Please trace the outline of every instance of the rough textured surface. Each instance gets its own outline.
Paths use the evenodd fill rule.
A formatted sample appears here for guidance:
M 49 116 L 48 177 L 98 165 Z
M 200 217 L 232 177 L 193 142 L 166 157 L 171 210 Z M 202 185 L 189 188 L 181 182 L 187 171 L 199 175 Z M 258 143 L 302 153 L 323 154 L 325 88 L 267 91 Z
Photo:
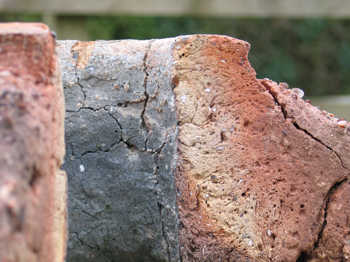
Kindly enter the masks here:
M 64 167 L 68 174 L 69 188 L 69 232 L 68 262 L 87 261 L 179 261 L 177 231 L 177 218 L 175 210 L 175 187 L 174 183 L 176 122 L 175 115 L 175 102 L 171 86 L 171 56 L 163 54 L 170 54 L 171 40 L 157 41 L 106 41 L 89 42 L 63 41 L 59 43 L 58 52 L 60 56 L 66 102 L 66 135 L 67 153 Z
M 338 213 L 349 204 L 348 181 L 350 164 L 349 123 L 337 119 L 305 102 L 300 89 L 288 89 L 285 83 L 278 84 L 268 79 L 258 80 L 248 61 L 249 43 L 223 36 L 207 35 L 194 35 L 162 40 L 138 41 L 105 41 L 91 42 L 61 41 L 58 47 L 62 70 L 66 101 L 66 128 L 67 152 L 65 168 L 69 176 L 69 223 L 70 229 L 68 262 L 87 261 L 295 261 L 348 261 L 350 254 L 348 212 Z
M 0 261 L 13 262 L 43 262 L 52 261 L 63 262 L 65 253 L 66 230 L 65 219 L 65 174 L 59 170 L 64 155 L 63 124 L 64 114 L 63 93 L 56 64 L 55 43 L 48 28 L 41 24 L 13 24 L 0 24 L 0 164 Z
M 179 124 L 179 160 L 176 178 L 177 189 L 181 194 L 178 198 L 179 216 L 182 226 L 180 230 L 181 254 L 184 261 L 312 261 L 332 261 L 336 257 L 339 261 L 348 255 L 348 243 L 346 227 L 347 213 L 338 220 L 333 209 L 348 203 L 340 200 L 339 194 L 347 194 L 337 191 L 347 181 L 349 173 L 349 126 L 326 114 L 302 100 L 302 90 L 288 90 L 285 84 L 277 84 L 269 80 L 257 80 L 247 58 L 249 45 L 243 41 L 221 36 L 192 36 L 177 43 L 174 50 L 175 62 L 176 100 Z M 332 230 L 339 223 L 338 232 Z

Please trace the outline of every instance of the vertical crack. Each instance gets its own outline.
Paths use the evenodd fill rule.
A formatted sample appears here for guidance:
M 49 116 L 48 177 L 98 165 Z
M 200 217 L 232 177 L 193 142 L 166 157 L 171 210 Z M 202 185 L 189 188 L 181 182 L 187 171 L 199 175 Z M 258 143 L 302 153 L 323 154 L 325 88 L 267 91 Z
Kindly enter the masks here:
M 260 81 L 272 97 L 274 100 L 275 104 L 279 106 L 283 115 L 284 119 L 286 120 L 290 118 L 294 127 L 298 130 L 302 131 L 302 132 L 313 140 L 320 144 L 328 150 L 335 154 L 340 163 L 341 167 L 348 170 L 338 152 L 318 138 L 311 133 L 307 130 L 299 126 L 299 125 L 293 117 L 289 117 L 287 111 L 285 107 L 286 105 L 278 100 L 278 93 L 269 83 L 265 81 Z M 318 248 L 322 239 L 324 231 L 327 225 L 328 210 L 331 199 L 335 192 L 348 178 L 342 178 L 341 180 L 337 181 L 331 186 L 326 195 L 324 199 L 321 208 L 320 213 L 321 215 L 323 210 L 323 221 L 318 233 L 317 238 L 314 244 L 313 248 L 311 252 Z M 307 251 L 302 251 L 299 256 L 297 260 L 298 262 L 309 261 L 312 255 Z
M 112 114 L 110 110 L 108 110 L 108 107 L 110 106 L 106 106 L 103 108 L 107 111 L 108 115 L 114 119 L 118 127 L 120 128 L 121 132 L 121 141 L 125 142 L 124 141 L 123 136 L 123 128 L 122 126 L 116 117 Z
M 171 260 L 170 249 L 168 240 L 165 232 L 165 228 L 162 212 L 164 208 L 164 206 L 159 202 L 157 203 L 159 210 L 159 211 L 161 222 L 161 230 L 162 236 L 165 241 L 167 246 L 167 250 L 168 260 L 170 262 Z
M 87 97 L 86 91 L 85 91 L 83 86 L 80 82 L 80 77 L 78 75 L 78 69 L 76 68 L 75 72 L 77 81 L 77 85 L 79 86 L 81 91 L 83 95 L 83 101 L 82 105 L 79 109 L 79 110 L 86 105 L 86 101 Z
M 83 95 L 83 102 L 82 107 L 85 106 L 86 101 L 87 97 L 86 90 L 85 92 L 84 88 L 80 82 L 80 78 L 78 72 L 78 62 L 77 60 L 74 66 L 74 72 L 76 80 L 76 83 L 79 87 Z M 73 59 L 79 59 L 74 55 L 73 55 Z M 73 49 L 71 51 L 72 55 L 73 54 L 75 53 Z
M 113 118 L 120 129 L 121 131 L 120 139 L 121 140 L 117 141 L 111 145 L 111 148 L 115 146 L 117 144 L 121 142 L 125 144 L 129 149 L 132 148 L 136 150 L 137 151 L 142 152 L 146 152 L 146 149 L 142 150 L 140 150 L 135 146 L 128 141 L 134 137 L 130 137 L 127 141 L 124 137 L 123 134 L 123 128 L 119 121 L 118 120 L 108 109 L 109 106 L 104 107 L 104 108 L 111 117 Z
M 337 189 L 346 181 L 347 181 L 347 178 L 343 178 L 343 179 L 334 183 L 328 191 L 325 197 L 324 203 L 323 206 L 324 206 L 323 210 L 324 214 L 323 217 L 323 221 L 322 225 L 318 234 L 317 240 L 315 241 L 313 250 L 317 249 L 322 238 L 323 232 L 327 224 L 327 221 L 328 209 L 331 198 L 334 194 Z
M 170 262 L 171 261 L 170 246 L 168 238 L 166 233 L 164 220 L 163 215 L 164 205 L 160 202 L 162 202 L 161 195 L 156 190 L 156 195 L 158 200 L 157 202 L 157 206 L 158 206 L 161 223 L 161 231 L 162 237 L 166 243 L 166 249 L 168 258 L 168 262 Z M 159 164 L 158 166 L 159 157 L 161 154 L 164 147 L 168 141 L 168 137 L 166 139 L 158 149 L 154 151 L 155 157 L 155 163 L 154 174 L 156 181 L 156 183 L 159 187 L 159 178 L 158 180 L 159 172 Z
M 146 49 L 143 59 L 143 71 L 145 75 L 143 84 L 144 90 L 145 99 L 144 103 L 144 107 L 141 113 L 142 124 L 141 122 L 141 124 L 143 128 L 147 131 L 147 135 L 145 141 L 145 147 L 144 145 L 145 150 L 147 150 L 147 146 L 149 133 L 150 131 L 147 125 L 145 117 L 145 113 L 148 103 L 150 97 L 147 91 L 147 86 L 149 75 L 149 69 L 147 64 L 148 60 L 148 56 L 152 46 L 152 44 L 154 40 L 150 40 Z

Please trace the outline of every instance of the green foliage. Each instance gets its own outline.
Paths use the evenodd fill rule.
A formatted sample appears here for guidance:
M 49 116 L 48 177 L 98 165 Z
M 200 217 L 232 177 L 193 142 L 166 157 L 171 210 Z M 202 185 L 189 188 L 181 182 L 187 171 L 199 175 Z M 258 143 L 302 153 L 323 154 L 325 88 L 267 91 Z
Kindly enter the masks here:
M 40 22 L 41 20 L 41 16 L 37 14 L 2 14 L 0 17 L 0 22 L 9 22 L 13 21 L 24 22 Z
M 302 88 L 308 96 L 350 93 L 350 74 L 347 74 L 350 66 L 350 20 L 305 19 L 261 19 L 247 18 L 235 19 L 231 18 L 161 17 L 88 17 L 88 28 L 91 39 L 126 39 L 130 38 L 141 39 L 170 37 L 187 34 L 202 33 L 223 34 L 242 39 L 251 43 L 250 61 L 255 69 L 259 78 L 268 77 L 276 81 L 283 81 L 288 82 L 290 86 Z
M 86 28 L 91 40 L 102 39 L 108 40 L 113 39 L 143 39 L 173 37 L 179 35 L 200 33 L 221 34 L 227 35 L 245 40 L 251 44 L 250 61 L 255 69 L 259 78 L 267 77 L 277 81 L 288 82 L 291 87 L 303 88 L 307 96 L 350 93 L 350 74 L 348 74 L 350 67 L 350 20 L 335 20 L 319 18 L 305 19 L 287 19 L 231 18 L 183 17 L 158 17 L 110 16 L 106 17 L 96 16 L 87 18 Z M 37 16 L 11 16 L 7 15 L 5 20 L 31 21 L 40 20 Z

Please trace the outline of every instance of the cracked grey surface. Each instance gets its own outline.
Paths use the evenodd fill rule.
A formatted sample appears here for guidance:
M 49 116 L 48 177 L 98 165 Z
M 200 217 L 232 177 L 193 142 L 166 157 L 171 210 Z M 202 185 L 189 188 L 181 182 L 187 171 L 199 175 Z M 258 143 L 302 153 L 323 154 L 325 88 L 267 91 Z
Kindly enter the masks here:
M 66 103 L 65 133 L 67 150 L 64 167 L 68 175 L 68 201 L 69 235 L 67 262 L 91 261 L 98 262 L 123 261 L 179 261 L 177 230 L 176 192 L 174 182 L 176 154 L 176 127 L 175 104 L 171 81 L 171 47 L 174 39 L 146 41 L 96 41 L 86 66 L 80 68 L 76 66 L 79 55 L 71 51 L 76 41 L 58 41 L 57 53 L 60 59 Z

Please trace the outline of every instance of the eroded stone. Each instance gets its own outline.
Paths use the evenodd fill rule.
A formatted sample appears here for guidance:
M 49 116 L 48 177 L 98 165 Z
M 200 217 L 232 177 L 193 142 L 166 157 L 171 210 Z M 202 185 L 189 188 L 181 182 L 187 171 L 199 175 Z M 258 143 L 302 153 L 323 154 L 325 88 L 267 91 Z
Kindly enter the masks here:
M 195 35 L 162 40 L 138 41 L 101 41 L 84 43 L 75 41 L 60 41 L 58 49 L 63 73 L 67 108 L 66 125 L 67 152 L 65 168 L 69 176 L 69 195 L 70 233 L 68 261 L 109 261 L 114 259 L 128 261 L 288 261 L 347 259 L 349 252 L 345 222 L 347 215 L 336 218 L 336 209 L 347 204 L 346 186 L 349 173 L 349 140 L 347 124 L 321 111 L 303 100 L 303 91 L 289 88 L 284 82 L 279 84 L 267 79 L 259 80 L 248 60 L 249 43 L 225 36 Z

